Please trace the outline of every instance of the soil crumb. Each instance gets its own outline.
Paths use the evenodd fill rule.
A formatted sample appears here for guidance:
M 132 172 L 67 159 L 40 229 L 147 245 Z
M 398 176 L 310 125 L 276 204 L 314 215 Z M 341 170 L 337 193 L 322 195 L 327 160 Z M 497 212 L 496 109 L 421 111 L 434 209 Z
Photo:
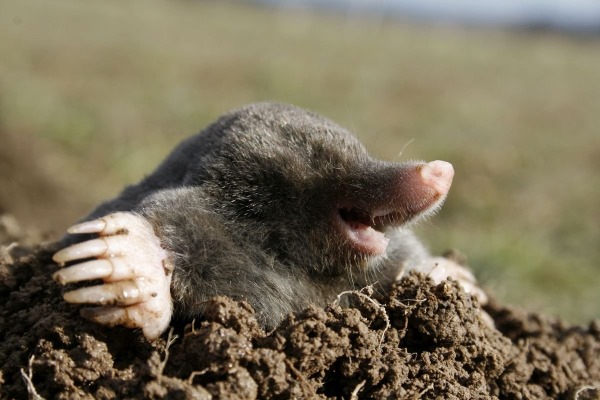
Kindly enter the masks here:
M 489 328 L 481 319 L 474 300 L 451 281 L 435 285 L 423 275 L 411 274 L 402 279 L 387 297 L 368 290 L 342 294 L 349 297 L 354 306 L 346 309 L 334 304 L 324 308 L 312 307 L 289 317 L 273 332 L 264 332 L 259 326 L 250 305 L 223 297 L 211 299 L 206 317 L 190 322 L 175 322 L 171 331 L 154 343 L 147 342 L 140 332 L 119 328 L 108 329 L 83 320 L 79 315 L 78 308 L 61 300 L 62 289 L 50 279 L 57 267 L 51 260 L 52 246 L 22 245 L 30 240 L 19 236 L 13 220 L 7 228 L 0 220 L 0 399 L 80 399 L 160 398 L 203 399 L 217 398 L 240 399 L 334 398 L 353 399 L 394 398 L 413 399 L 600 399 L 600 321 L 593 321 L 586 327 L 569 325 L 557 319 L 493 303 L 486 309 L 498 329 Z

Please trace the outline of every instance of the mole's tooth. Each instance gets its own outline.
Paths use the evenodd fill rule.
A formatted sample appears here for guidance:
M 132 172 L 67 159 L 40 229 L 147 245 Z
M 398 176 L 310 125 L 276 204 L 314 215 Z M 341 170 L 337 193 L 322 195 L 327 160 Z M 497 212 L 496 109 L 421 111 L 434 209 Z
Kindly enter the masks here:
M 85 303 L 104 305 L 117 305 L 124 306 L 136 304 L 144 300 L 147 296 L 149 292 L 139 287 L 136 281 L 129 280 L 82 288 L 67 292 L 63 297 L 66 302 L 78 304 Z
M 103 232 L 107 225 L 105 221 L 101 219 L 95 219 L 97 220 L 88 221 L 78 224 L 68 228 L 67 232 L 71 234 L 99 233 Z
M 96 279 L 100 279 L 108 277 L 113 273 L 113 266 L 110 260 L 101 259 L 78 264 L 70 267 L 61 269 L 53 274 L 53 279 L 63 285 L 69 283 Z
M 56 263 L 61 264 L 74 260 L 104 255 L 108 249 L 108 243 L 103 239 L 94 239 L 67 247 L 54 254 L 53 259 Z

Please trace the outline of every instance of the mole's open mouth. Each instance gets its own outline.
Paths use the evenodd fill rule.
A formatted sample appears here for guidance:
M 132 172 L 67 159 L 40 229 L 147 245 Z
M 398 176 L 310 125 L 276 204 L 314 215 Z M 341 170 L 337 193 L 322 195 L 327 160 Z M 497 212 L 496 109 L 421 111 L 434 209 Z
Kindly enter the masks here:
M 376 192 L 371 191 L 367 193 L 355 190 L 346 194 L 346 198 L 342 198 L 342 204 L 338 204 L 335 211 L 335 224 L 346 243 L 355 252 L 365 255 L 381 255 L 386 252 L 389 241 L 385 234 L 391 229 L 431 214 L 440 207 L 447 194 L 452 182 L 454 171 L 452 165 L 440 160 L 427 163 L 409 164 L 391 169 L 384 178 L 374 179 L 363 187 L 370 188 L 374 185 L 379 188 Z
M 346 237 L 359 252 L 371 255 L 375 255 L 382 254 L 386 251 L 389 240 L 384 234 L 384 230 L 390 226 L 396 225 L 404 220 L 398 212 L 378 212 L 373 214 L 363 209 L 354 207 L 342 208 L 338 210 L 342 229 Z

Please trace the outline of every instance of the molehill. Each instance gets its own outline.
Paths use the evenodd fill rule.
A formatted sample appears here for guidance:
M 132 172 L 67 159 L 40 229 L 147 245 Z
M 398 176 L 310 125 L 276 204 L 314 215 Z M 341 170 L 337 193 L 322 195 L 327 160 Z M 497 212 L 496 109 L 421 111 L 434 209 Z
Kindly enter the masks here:
M 30 245 L 31 237 L 0 221 L 0 399 L 24 398 L 93 399 L 135 398 L 241 398 L 285 398 L 528 399 L 600 399 L 600 321 L 593 321 L 586 327 L 569 325 L 558 319 L 505 306 L 493 301 L 486 308 L 498 328 L 493 330 L 481 322 L 474 300 L 449 281 L 436 285 L 422 275 L 411 274 L 402 279 L 387 297 L 368 290 L 342 294 L 353 298 L 354 307 L 345 309 L 333 304 L 325 308 L 309 308 L 296 315 L 291 315 L 272 332 L 264 332 L 259 326 L 249 305 L 223 297 L 211 299 L 206 317 L 192 321 L 175 322 L 170 332 L 155 342 L 149 342 L 138 332 L 120 328 L 110 329 L 86 322 L 78 314 L 78 308 L 61 300 L 61 290 L 50 277 L 57 268 L 49 258 L 53 249 L 43 245 Z

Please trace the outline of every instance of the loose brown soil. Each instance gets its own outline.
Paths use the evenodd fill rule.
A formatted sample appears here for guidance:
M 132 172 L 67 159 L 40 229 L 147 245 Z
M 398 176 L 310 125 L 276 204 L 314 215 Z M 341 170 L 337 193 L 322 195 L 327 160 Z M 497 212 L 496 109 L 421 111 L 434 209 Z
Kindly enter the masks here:
M 15 239 L 26 240 L 0 221 L 0 377 L 0 398 L 90 399 L 139 398 L 305 398 L 508 399 L 600 399 L 600 321 L 594 321 L 586 327 L 571 326 L 556 319 L 492 303 L 487 309 L 498 329 L 488 328 L 480 318 L 477 304 L 451 281 L 435 286 L 424 276 L 410 275 L 403 279 L 387 297 L 381 299 L 368 291 L 346 294 L 354 298 L 355 307 L 346 309 L 333 305 L 323 308 L 314 307 L 288 317 L 275 331 L 265 333 L 258 325 L 249 306 L 224 297 L 212 299 L 206 316 L 191 323 L 175 323 L 172 332 L 154 343 L 147 342 L 140 333 L 122 328 L 108 329 L 85 321 L 78 315 L 78 308 L 61 301 L 61 290 L 49 277 L 57 268 L 50 259 L 52 248 L 40 246 L 27 247 L 9 243 Z

